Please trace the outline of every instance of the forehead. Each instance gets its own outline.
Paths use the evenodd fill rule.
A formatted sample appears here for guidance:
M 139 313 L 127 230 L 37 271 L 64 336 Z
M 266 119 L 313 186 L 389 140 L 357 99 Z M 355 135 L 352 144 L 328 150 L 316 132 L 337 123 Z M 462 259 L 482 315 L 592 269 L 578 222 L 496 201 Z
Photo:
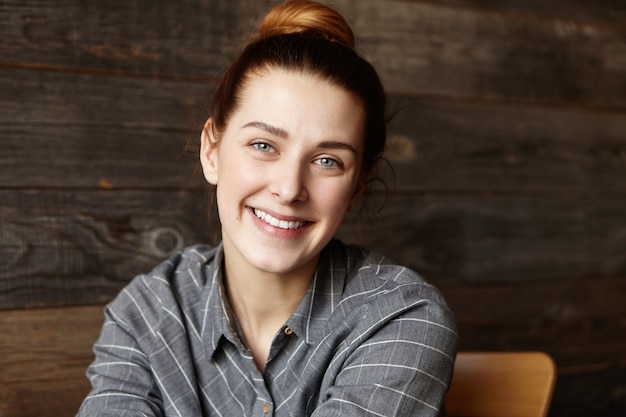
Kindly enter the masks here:
M 336 136 L 362 143 L 365 120 L 363 108 L 360 101 L 352 94 L 342 87 L 333 84 L 317 75 L 278 69 L 268 69 L 249 75 L 239 95 L 239 102 L 230 124 L 241 125 L 251 122 L 263 122 L 295 134 L 304 133 L 315 136 Z

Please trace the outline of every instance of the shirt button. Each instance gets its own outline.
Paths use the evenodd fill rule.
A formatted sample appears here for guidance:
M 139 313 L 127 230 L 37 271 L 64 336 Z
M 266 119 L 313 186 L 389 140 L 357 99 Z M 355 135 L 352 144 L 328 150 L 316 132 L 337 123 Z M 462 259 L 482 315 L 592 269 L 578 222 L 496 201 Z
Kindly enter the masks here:
M 293 334 L 293 330 L 289 327 L 287 325 L 284 330 L 284 334 L 289 335 Z
M 263 411 L 266 415 L 269 411 L 269 407 L 270 408 L 268 403 L 265 403 L 263 406 Z

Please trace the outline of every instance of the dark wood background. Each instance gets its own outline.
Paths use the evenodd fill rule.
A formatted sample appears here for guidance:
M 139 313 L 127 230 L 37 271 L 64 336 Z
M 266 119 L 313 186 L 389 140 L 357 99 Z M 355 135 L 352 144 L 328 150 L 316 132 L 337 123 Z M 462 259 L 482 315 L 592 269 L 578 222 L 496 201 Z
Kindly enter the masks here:
M 398 113 L 392 123 L 388 157 L 395 172 L 397 189 L 381 213 L 352 216 L 340 232 L 344 239 L 377 249 L 416 269 L 444 291 L 458 318 L 462 350 L 543 350 L 554 356 L 559 372 L 550 416 L 624 416 L 626 411 L 626 1 L 452 0 L 333 0 L 354 25 L 360 51 L 375 63 Z M 110 300 L 135 274 L 143 272 L 187 243 L 216 242 L 217 222 L 208 215 L 206 188 L 198 174 L 193 139 L 198 139 L 215 79 L 258 19 L 276 1 L 214 0 L 31 0 L 20 2 L 0 1 L 0 279 L 1 336 L 0 389 L 22 397 L 0 396 L 2 416 L 28 415 L 23 406 L 33 400 L 20 382 L 41 383 L 53 370 L 24 369 L 24 374 L 6 372 L 20 364 L 22 348 L 47 357 L 63 353 L 46 351 L 20 332 L 29 327 L 54 333 L 55 326 L 83 326 L 99 322 L 79 306 L 98 306 Z M 374 194 L 370 206 L 380 206 L 380 195 Z M 73 409 L 55 415 L 74 415 Z M 74 360 L 64 357 L 66 367 Z

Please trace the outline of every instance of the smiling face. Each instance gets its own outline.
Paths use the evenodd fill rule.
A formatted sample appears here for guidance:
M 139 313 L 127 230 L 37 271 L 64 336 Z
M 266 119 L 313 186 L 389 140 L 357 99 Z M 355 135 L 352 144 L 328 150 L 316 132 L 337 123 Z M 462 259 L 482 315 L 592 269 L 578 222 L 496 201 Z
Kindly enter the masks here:
M 344 89 L 330 84 L 316 76 L 272 69 L 250 77 L 241 93 L 241 101 L 219 138 L 213 137 L 210 118 L 202 136 L 201 160 L 205 176 L 210 183 L 217 185 L 217 203 L 221 223 L 227 274 L 261 272 L 282 275 L 311 275 L 315 269 L 320 252 L 335 234 L 349 208 L 358 198 L 363 187 L 361 179 L 361 164 L 363 152 L 364 118 L 361 104 Z

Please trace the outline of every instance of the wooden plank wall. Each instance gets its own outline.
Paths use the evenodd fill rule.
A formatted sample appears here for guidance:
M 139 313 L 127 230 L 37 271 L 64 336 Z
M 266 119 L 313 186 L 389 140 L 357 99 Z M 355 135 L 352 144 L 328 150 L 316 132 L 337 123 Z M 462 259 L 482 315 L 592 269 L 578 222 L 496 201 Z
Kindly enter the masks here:
M 559 374 L 550 416 L 623 416 L 626 409 L 626 53 L 626 3 L 622 0 L 575 1 L 471 0 L 333 0 L 353 22 L 360 49 L 379 69 L 397 114 L 391 126 L 389 159 L 396 173 L 396 191 L 381 213 L 352 216 L 341 231 L 342 238 L 378 249 L 415 268 L 443 290 L 457 314 L 463 350 L 543 350 L 555 357 Z M 277 1 L 215 0 L 63 0 L 0 1 L 0 298 L 3 366 L 14 365 L 24 358 L 14 354 L 19 344 L 38 343 L 16 337 L 26 327 L 84 326 L 94 320 L 77 307 L 106 304 L 135 274 L 144 272 L 176 249 L 198 241 L 215 242 L 218 223 L 207 212 L 207 194 L 198 173 L 193 147 L 185 144 L 198 136 L 214 81 L 258 17 Z M 14 389 L 22 398 L 13 398 L 13 409 L 3 397 L 2 415 L 26 415 L 27 390 Z M 0 372 L 0 384 L 21 387 L 19 375 Z M 50 415 L 73 415 L 74 410 L 51 409 Z M 369 204 L 379 206 L 382 198 L 375 194 Z

